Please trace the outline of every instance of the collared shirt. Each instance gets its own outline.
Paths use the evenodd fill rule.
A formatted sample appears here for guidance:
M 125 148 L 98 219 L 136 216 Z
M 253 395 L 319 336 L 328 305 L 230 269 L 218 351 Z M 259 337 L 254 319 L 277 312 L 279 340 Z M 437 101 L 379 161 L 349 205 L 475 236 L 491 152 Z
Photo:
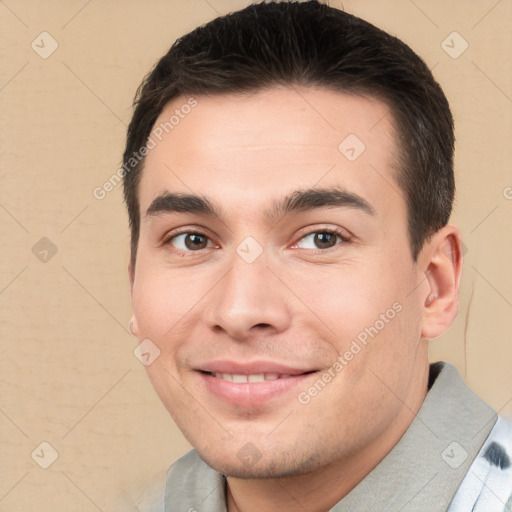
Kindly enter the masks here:
M 332 508 L 331 512 L 506 512 L 512 512 L 512 468 L 510 462 L 512 455 L 512 429 L 510 423 L 498 418 L 497 414 L 468 388 L 453 365 L 441 362 L 430 365 L 429 391 L 417 415 L 399 441 L 381 462 L 354 488 Z M 202 461 L 195 450 L 191 450 L 172 465 L 167 473 L 163 503 L 156 504 L 148 512 L 227 512 L 226 499 L 226 477 L 212 469 Z

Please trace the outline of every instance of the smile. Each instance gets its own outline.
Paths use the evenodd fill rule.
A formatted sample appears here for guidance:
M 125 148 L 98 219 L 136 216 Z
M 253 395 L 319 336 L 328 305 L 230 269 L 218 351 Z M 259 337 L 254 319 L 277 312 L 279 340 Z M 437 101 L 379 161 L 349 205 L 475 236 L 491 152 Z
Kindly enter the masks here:
M 265 373 L 245 375 L 247 374 L 238 374 L 222 373 L 216 372 L 211 374 L 217 378 L 236 383 L 245 383 L 249 382 L 253 383 L 260 382 L 271 381 L 281 379 L 289 378 L 292 376 L 289 374 Z
M 205 389 L 210 396 L 215 397 L 225 404 L 251 410 L 256 407 L 268 406 L 277 407 L 285 402 L 292 402 L 295 398 L 294 389 L 299 386 L 304 386 L 305 380 L 311 378 L 315 371 L 309 371 L 297 373 L 282 373 L 266 371 L 255 373 L 233 373 L 203 370 L 196 373 L 200 378 Z

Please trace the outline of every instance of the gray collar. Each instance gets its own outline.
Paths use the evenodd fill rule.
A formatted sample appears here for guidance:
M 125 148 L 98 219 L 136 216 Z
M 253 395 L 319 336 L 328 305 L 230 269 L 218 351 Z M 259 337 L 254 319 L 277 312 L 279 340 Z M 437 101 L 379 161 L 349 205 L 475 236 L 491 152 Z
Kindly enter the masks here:
M 430 366 L 430 389 L 418 414 L 400 440 L 386 457 L 347 495 L 333 507 L 332 512 L 445 512 L 452 498 L 497 419 L 497 414 L 468 388 L 453 365 L 441 362 Z M 203 462 L 194 449 L 171 466 L 167 474 L 165 496 L 165 512 L 186 511 L 195 512 L 226 512 L 225 494 L 226 490 L 226 479 Z

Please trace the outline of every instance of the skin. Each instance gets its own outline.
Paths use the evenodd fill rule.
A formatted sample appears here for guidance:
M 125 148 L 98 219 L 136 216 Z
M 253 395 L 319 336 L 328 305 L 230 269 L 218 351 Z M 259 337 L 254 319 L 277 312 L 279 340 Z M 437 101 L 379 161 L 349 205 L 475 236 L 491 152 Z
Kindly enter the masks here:
M 228 511 L 278 511 L 296 509 L 318 512 L 330 509 L 373 469 L 395 445 L 414 418 L 426 394 L 428 377 L 428 340 L 444 332 L 456 316 L 462 260 L 459 231 L 452 225 L 445 226 L 428 241 L 414 263 L 408 239 L 406 202 L 395 180 L 397 148 L 393 117 L 386 105 L 377 99 L 312 88 L 276 88 L 249 95 L 196 96 L 198 104 L 147 156 L 139 191 L 142 218 L 136 265 L 129 265 L 133 311 L 132 328 L 139 341 L 149 338 L 160 349 L 160 356 L 146 369 L 158 395 L 184 434 L 208 465 L 227 476 Z M 316 370 L 292 390 L 257 406 L 241 407 L 228 404 L 207 389 L 196 365 L 219 357 L 245 361 L 263 359 Z M 270 220 L 262 213 L 276 201 L 298 188 L 339 186 L 365 199 L 375 211 L 374 216 L 352 206 L 322 207 Z M 308 390 L 350 347 L 353 340 L 397 302 L 402 310 L 307 404 L 299 403 L 298 394 Z M 164 191 L 203 195 L 222 209 L 222 219 L 186 212 L 145 216 L 146 211 L 156 197 Z M 349 161 L 337 147 L 350 134 L 356 134 L 367 148 L 355 161 Z M 248 235 L 254 238 L 264 251 L 253 263 L 246 263 L 235 250 Z M 202 249 L 186 248 L 183 236 L 162 242 L 179 229 L 207 235 Z M 324 233 L 338 228 L 349 241 L 334 236 L 332 247 L 318 246 L 312 233 Z M 261 459 L 245 465 L 237 453 L 251 442 Z M 168 119 L 187 99 L 180 96 L 168 104 L 155 124 Z

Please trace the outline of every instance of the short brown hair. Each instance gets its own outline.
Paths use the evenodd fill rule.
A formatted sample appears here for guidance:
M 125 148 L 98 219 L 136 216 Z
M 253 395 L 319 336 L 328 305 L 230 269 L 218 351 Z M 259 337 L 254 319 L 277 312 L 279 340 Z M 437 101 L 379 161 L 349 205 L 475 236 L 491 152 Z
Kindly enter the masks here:
M 319 86 L 344 92 L 375 96 L 386 101 L 394 115 L 398 133 L 397 145 L 400 151 L 400 167 L 396 180 L 405 197 L 408 209 L 408 226 L 411 251 L 415 261 L 425 241 L 449 221 L 455 190 L 453 166 L 454 139 L 453 120 L 447 99 L 425 62 L 403 42 L 361 19 L 316 1 L 301 2 L 275 2 L 252 4 L 242 10 L 219 17 L 178 39 L 144 79 L 137 91 L 134 101 L 134 113 L 128 128 L 123 160 L 124 174 L 124 194 L 128 212 L 131 232 L 131 261 L 135 264 L 140 225 L 138 190 L 145 159 L 134 161 L 132 154 L 144 147 L 156 120 L 167 103 L 177 96 L 217 93 L 253 92 L 279 85 Z

